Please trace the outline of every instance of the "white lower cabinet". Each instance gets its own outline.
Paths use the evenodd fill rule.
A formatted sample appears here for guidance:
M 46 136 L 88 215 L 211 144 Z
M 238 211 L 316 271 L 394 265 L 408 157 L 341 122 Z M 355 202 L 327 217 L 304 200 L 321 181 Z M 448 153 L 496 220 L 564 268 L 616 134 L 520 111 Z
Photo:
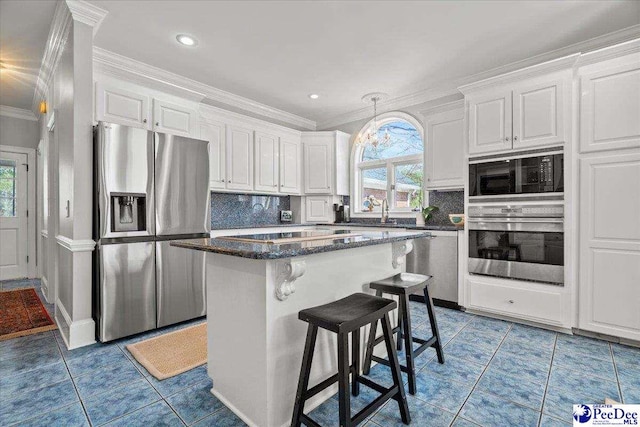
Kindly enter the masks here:
M 583 157 L 580 161 L 580 219 L 579 329 L 640 341 L 640 216 L 640 149 L 624 153 L 620 152 L 603 154 L 596 157 Z
M 320 223 L 333 222 L 332 202 L 333 198 L 332 196 L 307 196 L 305 202 L 305 218 L 306 222 L 316 223 L 316 222 Z
M 557 286 L 515 281 L 472 275 L 467 278 L 467 308 L 480 311 L 517 318 L 533 322 L 566 328 L 570 327 L 569 311 L 564 309 L 567 303 L 568 296 L 563 292 L 563 288 Z

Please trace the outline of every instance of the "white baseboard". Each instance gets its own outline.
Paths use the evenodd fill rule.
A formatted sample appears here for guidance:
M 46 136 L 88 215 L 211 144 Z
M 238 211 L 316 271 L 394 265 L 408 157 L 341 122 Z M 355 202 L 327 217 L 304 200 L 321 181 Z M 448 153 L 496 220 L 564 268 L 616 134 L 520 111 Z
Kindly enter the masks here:
M 51 301 L 55 301 L 54 299 L 49 297 L 49 293 L 48 282 L 47 277 L 43 276 L 39 279 L 41 279 L 41 287 L 42 293 L 47 303 L 52 304 L 53 302 Z
M 72 321 L 66 310 L 60 300 L 56 299 L 56 321 L 62 337 L 69 351 L 70 350 L 96 343 L 95 336 L 95 323 L 93 319 L 84 319 L 77 321 Z

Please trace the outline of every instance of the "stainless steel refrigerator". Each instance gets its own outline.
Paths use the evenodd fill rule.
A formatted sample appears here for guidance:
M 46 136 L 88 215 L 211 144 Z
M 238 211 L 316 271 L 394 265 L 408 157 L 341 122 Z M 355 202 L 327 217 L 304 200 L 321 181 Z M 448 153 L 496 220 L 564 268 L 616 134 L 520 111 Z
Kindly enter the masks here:
M 97 246 L 94 262 L 94 316 L 96 320 L 98 339 L 103 342 L 206 315 L 204 267 L 205 260 L 204 253 L 170 246 L 172 240 L 210 236 L 209 154 L 207 141 L 166 134 L 115 124 L 100 122 L 95 129 L 95 205 L 94 230 Z

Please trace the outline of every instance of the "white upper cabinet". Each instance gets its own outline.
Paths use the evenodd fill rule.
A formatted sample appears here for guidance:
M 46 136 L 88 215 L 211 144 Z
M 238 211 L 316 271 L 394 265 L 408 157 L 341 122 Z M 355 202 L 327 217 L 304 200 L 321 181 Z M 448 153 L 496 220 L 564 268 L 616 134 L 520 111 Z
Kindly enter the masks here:
M 512 131 L 512 94 L 510 90 L 494 90 L 474 95 L 468 97 L 469 113 L 469 154 L 475 154 L 493 152 L 507 150 L 512 148 L 512 143 L 511 139 Z
M 227 188 L 235 190 L 253 190 L 253 177 L 254 147 L 253 130 L 247 128 L 234 125 L 227 125 L 226 131 L 227 143 L 226 151 L 227 163 L 226 171 L 227 181 Z
M 143 94 L 125 90 L 106 84 L 100 82 L 96 82 L 95 111 L 96 121 L 103 121 L 141 128 L 151 129 L 151 124 L 149 118 L 150 97 Z
M 210 183 L 210 188 L 215 189 L 224 189 L 226 186 L 226 175 L 225 171 L 226 167 L 226 159 L 225 155 L 226 151 L 225 124 L 216 122 L 207 122 L 200 125 L 200 138 L 209 141 L 209 155 Z
M 277 136 L 255 131 L 255 156 L 254 160 L 255 164 L 255 190 L 262 192 L 278 192 L 278 186 L 279 164 L 278 157 L 279 149 Z
M 328 131 L 326 132 L 306 132 L 302 133 L 303 149 L 303 180 L 304 194 L 324 194 L 349 195 L 349 135 L 338 131 Z
M 605 62 L 593 68 L 591 72 L 581 73 L 580 142 L 580 151 L 585 152 L 640 147 L 640 60 L 636 54 L 633 60 L 624 62 L 616 61 Z
M 597 156 L 585 156 L 580 161 L 580 256 L 579 329 L 640 341 L 640 223 L 637 216 L 640 211 L 640 150 L 633 150 L 625 153 L 603 153 Z
M 197 114 L 193 109 L 184 106 L 166 102 L 154 98 L 153 103 L 153 129 L 158 132 L 173 134 L 178 135 L 191 136 L 195 134 Z
M 280 173 L 279 189 L 281 193 L 290 194 L 300 194 L 301 190 L 301 141 L 292 137 L 281 137 L 279 149 Z
M 513 148 L 532 148 L 546 145 L 561 144 L 566 141 L 564 118 L 564 100 L 566 93 L 563 80 L 553 80 L 551 81 L 514 85 L 513 96 Z
M 426 148 L 425 152 L 427 169 L 427 175 L 426 190 L 464 188 L 464 112 L 461 104 L 460 107 L 449 111 L 425 115 Z

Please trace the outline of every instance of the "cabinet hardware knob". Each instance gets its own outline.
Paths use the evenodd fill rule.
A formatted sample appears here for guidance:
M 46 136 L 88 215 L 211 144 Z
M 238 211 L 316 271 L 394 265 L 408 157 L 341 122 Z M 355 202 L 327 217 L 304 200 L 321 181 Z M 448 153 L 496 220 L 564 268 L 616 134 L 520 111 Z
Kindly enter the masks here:
M 273 185 L 273 187 L 277 187 L 277 185 Z
M 158 126 L 159 126 L 159 122 L 156 122 L 155 125 Z
M 221 180 L 219 181 L 221 182 L 225 182 L 225 180 L 223 179 Z
M 509 300 L 508 302 L 511 304 L 515 303 L 514 302 L 514 300 Z
M 518 137 L 516 136 L 514 136 L 514 141 L 517 141 L 518 139 Z
M 505 141 L 509 141 L 511 139 L 507 136 L 505 139 Z
M 143 123 L 147 123 L 147 119 L 143 119 Z

